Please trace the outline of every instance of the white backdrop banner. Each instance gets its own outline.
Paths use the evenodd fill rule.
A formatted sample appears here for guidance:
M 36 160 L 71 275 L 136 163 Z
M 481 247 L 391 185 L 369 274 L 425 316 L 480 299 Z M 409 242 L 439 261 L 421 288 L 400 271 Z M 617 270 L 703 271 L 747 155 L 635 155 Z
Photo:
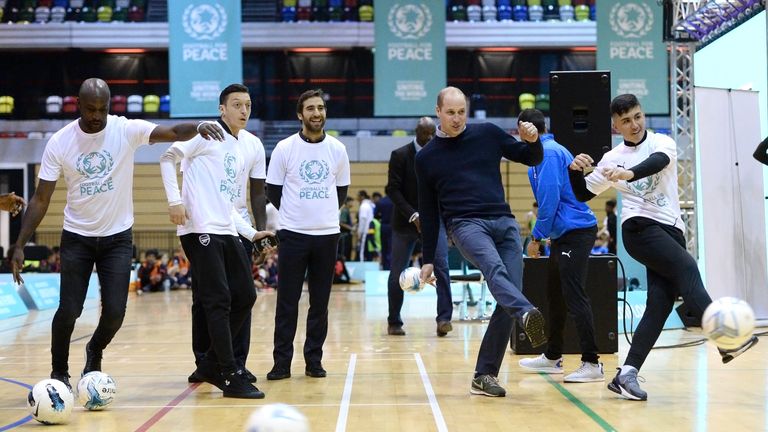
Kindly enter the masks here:
M 700 180 L 702 200 L 697 204 L 697 209 L 703 216 L 703 227 L 699 227 L 700 245 L 705 258 L 705 284 L 713 300 L 726 295 L 745 299 L 753 308 L 757 319 L 768 319 L 768 281 L 766 265 L 766 229 L 762 166 L 751 157 L 755 147 L 761 140 L 758 92 L 700 87 L 695 87 L 695 102 L 697 131 L 696 140 L 700 156 L 700 171 L 696 174 Z

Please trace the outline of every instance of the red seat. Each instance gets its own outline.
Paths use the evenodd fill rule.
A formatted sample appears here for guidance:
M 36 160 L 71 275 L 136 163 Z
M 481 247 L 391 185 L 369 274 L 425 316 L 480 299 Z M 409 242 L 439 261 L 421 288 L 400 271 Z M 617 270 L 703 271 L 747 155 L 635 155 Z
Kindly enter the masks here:
M 127 106 L 127 100 L 126 96 L 122 95 L 114 95 L 111 99 L 111 112 L 117 114 L 121 114 L 126 112 Z
M 74 96 L 65 96 L 63 99 L 63 107 L 62 112 L 67 113 L 77 113 L 78 110 L 77 105 L 77 98 Z

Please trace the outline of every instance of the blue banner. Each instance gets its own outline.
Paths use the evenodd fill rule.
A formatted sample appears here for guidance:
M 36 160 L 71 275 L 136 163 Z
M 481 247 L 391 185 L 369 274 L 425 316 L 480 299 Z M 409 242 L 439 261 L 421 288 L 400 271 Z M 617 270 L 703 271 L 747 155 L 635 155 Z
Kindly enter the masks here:
M 445 86 L 446 80 L 445 5 L 443 1 L 391 0 L 377 0 L 374 5 L 375 9 L 374 92 L 374 112 L 376 116 L 409 116 L 434 115 L 437 94 Z
M 0 282 L 0 319 L 26 314 L 28 310 L 22 299 L 17 292 L 15 283 L 13 283 L 11 274 L 5 274 Z
M 636 94 L 646 114 L 668 114 L 669 107 L 668 59 L 666 45 L 662 40 L 663 14 L 662 8 L 657 0 L 617 0 L 597 2 L 597 68 L 611 71 L 612 97 L 627 93 Z
M 220 92 L 228 85 L 234 83 L 242 83 L 241 1 L 219 1 L 169 0 L 168 4 L 169 30 L 169 55 L 171 110 L 171 117 L 219 117 L 218 100 Z
M 60 294 L 60 275 L 56 273 L 26 273 L 21 276 L 24 278 L 24 283 L 19 289 L 19 294 L 27 301 L 30 308 L 34 308 L 38 310 L 44 310 L 58 307 Z

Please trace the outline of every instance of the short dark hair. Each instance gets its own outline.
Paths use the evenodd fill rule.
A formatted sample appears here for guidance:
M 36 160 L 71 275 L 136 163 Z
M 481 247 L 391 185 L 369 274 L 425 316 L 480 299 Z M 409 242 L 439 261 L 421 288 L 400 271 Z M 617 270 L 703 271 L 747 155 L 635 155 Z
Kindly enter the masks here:
M 325 96 L 324 92 L 320 89 L 314 89 L 312 90 L 308 90 L 302 93 L 298 98 L 296 110 L 297 114 L 301 114 L 303 110 L 303 105 L 306 100 L 313 97 L 319 97 L 325 101 Z
M 366 190 L 359 190 L 358 193 L 358 197 L 361 197 L 365 199 L 369 199 L 370 197 Z
M 239 84 L 231 84 L 225 88 L 220 94 L 219 101 L 221 105 L 226 105 L 227 100 L 228 96 L 232 93 L 249 93 L 249 89 L 245 85 Z
M 616 200 L 612 199 L 610 199 L 606 201 L 606 205 L 610 207 L 615 208 L 617 204 Z
M 623 94 L 616 97 L 612 100 L 610 108 L 611 110 L 611 115 L 618 115 L 620 116 L 626 113 L 632 109 L 640 105 L 640 103 L 635 95 L 631 94 Z
M 373 198 L 379 197 L 377 198 L 382 198 L 382 194 L 379 192 L 373 192 L 372 195 Z
M 156 249 L 149 249 L 145 251 L 145 257 L 149 257 L 151 255 L 155 257 L 155 258 L 159 258 L 160 256 L 159 251 Z
M 524 109 L 520 114 L 518 118 L 518 122 L 529 122 L 533 124 L 537 129 L 539 134 L 542 134 L 546 132 L 546 127 L 545 118 L 544 114 L 540 111 L 536 109 Z

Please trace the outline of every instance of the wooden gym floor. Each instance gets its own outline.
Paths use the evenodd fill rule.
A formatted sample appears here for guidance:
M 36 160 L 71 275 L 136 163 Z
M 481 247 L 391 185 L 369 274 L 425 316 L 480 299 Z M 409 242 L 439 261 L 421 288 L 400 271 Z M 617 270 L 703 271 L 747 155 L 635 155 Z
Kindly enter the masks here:
M 294 405 L 309 418 L 313 431 L 601 431 L 768 431 L 768 378 L 767 367 L 768 341 L 764 341 L 729 365 L 722 365 L 715 348 L 709 344 L 689 348 L 654 350 L 642 370 L 649 399 L 646 403 L 620 400 L 601 383 L 563 384 L 562 377 L 523 373 L 517 365 L 519 357 L 508 352 L 499 379 L 507 391 L 506 399 L 470 395 L 469 388 L 478 347 L 486 324 L 454 321 L 454 331 L 444 338 L 435 337 L 434 297 L 427 292 L 407 296 L 403 312 L 407 337 L 386 336 L 387 297 L 365 295 L 360 285 L 335 286 L 330 303 L 330 321 L 324 361 L 329 377 L 319 380 L 303 376 L 302 350 L 304 321 L 300 318 L 292 378 L 281 381 L 266 381 L 265 374 L 271 367 L 275 293 L 260 293 L 254 309 L 249 367 L 259 378 L 257 385 L 268 397 L 259 401 L 222 398 L 221 392 L 209 385 L 187 385 L 186 378 L 194 368 L 190 345 L 190 292 L 151 293 L 138 297 L 131 293 L 124 325 L 104 354 L 103 369 L 117 380 L 118 397 L 109 410 L 91 413 L 76 407 L 69 425 L 50 427 L 54 430 L 99 431 L 242 431 L 250 413 L 263 404 L 280 402 Z M 54 309 L 0 321 L 0 430 L 39 430 L 43 426 L 30 419 L 24 404 L 29 387 L 50 373 L 50 324 Z M 70 366 L 75 384 L 83 364 L 84 347 L 98 321 L 98 301 L 89 300 L 73 334 Z M 677 330 L 664 332 L 658 344 L 665 345 L 699 339 L 699 334 Z M 608 381 L 629 347 L 622 338 L 619 355 L 602 355 Z M 578 367 L 579 355 L 568 355 L 565 360 L 566 373 Z M 300 316 L 306 315 L 307 299 L 304 293 Z

